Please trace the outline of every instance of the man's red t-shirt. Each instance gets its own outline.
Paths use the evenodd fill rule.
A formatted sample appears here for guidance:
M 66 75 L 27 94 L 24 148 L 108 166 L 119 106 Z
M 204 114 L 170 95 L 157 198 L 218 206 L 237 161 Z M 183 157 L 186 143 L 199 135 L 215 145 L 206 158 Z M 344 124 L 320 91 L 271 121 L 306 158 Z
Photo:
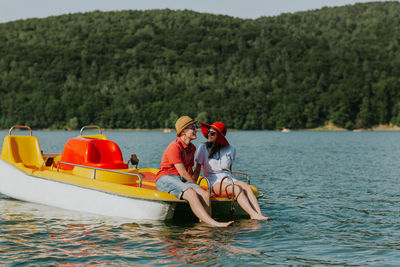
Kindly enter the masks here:
M 170 143 L 164 152 L 161 162 L 159 171 L 156 176 L 157 179 L 164 175 L 174 175 L 178 176 L 180 175 L 178 171 L 173 164 L 183 164 L 187 170 L 194 166 L 194 158 L 196 147 L 191 143 L 187 145 L 179 138 Z

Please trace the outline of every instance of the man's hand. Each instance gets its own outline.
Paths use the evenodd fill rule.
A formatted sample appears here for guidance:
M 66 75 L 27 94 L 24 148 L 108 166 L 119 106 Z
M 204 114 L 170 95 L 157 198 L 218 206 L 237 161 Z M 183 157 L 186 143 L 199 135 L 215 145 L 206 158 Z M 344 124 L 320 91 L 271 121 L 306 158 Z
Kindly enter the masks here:
M 192 177 L 192 176 L 186 169 L 184 165 L 185 164 L 179 163 L 181 164 L 174 164 L 175 167 L 179 173 L 179 175 L 185 179 L 189 182 L 196 184 L 196 182 Z

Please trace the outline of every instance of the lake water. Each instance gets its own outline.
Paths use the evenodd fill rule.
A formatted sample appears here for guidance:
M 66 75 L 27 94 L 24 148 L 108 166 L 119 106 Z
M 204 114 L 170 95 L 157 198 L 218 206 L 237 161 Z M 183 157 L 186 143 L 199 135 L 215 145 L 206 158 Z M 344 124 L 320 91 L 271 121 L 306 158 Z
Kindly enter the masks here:
M 400 132 L 294 132 L 286 133 L 266 131 L 233 131 L 228 133 L 228 138 L 237 148 L 237 158 L 234 169 L 247 172 L 264 197 L 259 200 L 264 215 L 272 217 L 271 221 L 261 222 L 239 217 L 231 228 L 216 229 L 194 221 L 156 222 L 152 224 L 138 224 L 132 221 L 70 211 L 14 200 L 0 194 L 0 265 L 60 265 L 64 266 L 108 265 L 113 266 L 136 265 L 208 265 L 227 266 L 304 265 L 399 266 L 400 260 Z M 174 133 L 111 131 L 105 133 L 112 140 L 118 142 L 126 160 L 132 152 L 137 154 L 140 160 L 139 167 L 158 167 L 163 150 L 174 138 Z M 66 140 L 80 133 L 71 131 L 67 132 L 35 131 L 34 135 L 38 138 L 45 153 L 61 152 Z M 196 145 L 205 140 L 199 135 Z M 8 131 L 0 131 L 1 140 Z

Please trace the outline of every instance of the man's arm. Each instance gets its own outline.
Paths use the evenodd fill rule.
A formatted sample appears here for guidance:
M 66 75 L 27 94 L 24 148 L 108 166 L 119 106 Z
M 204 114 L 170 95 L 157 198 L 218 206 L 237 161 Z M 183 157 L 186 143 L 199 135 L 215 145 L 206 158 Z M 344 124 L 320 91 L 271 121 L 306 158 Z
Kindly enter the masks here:
M 196 180 L 195 182 L 191 174 L 187 171 L 183 163 L 178 163 L 180 164 L 174 164 L 175 167 L 179 173 L 179 175 L 185 179 L 189 182 L 196 184 Z

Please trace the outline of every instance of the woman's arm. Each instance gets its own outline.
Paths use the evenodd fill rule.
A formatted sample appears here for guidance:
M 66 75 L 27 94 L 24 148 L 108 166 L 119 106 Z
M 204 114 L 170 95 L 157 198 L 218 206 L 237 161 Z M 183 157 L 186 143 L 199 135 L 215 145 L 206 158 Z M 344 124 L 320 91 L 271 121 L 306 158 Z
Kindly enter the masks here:
M 197 163 L 195 167 L 195 169 L 193 174 L 193 178 L 196 182 L 198 180 L 200 173 L 202 165 Z

